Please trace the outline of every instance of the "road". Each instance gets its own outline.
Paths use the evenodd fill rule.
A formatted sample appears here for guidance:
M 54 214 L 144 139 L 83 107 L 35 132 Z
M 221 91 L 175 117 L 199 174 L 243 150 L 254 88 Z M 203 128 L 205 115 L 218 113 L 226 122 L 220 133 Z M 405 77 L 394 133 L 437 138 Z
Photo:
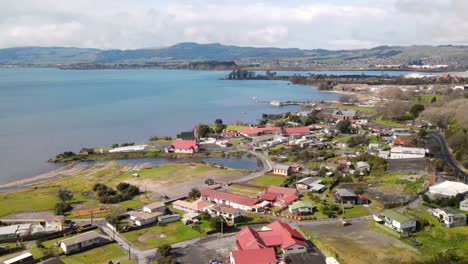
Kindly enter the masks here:
M 248 153 L 251 155 L 252 155 L 261 160 L 263 167 L 263 168 L 261 171 L 250 174 L 243 177 L 237 180 L 233 181 L 234 182 L 240 182 L 242 183 L 247 182 L 253 179 L 263 175 L 272 170 L 273 169 L 273 165 L 271 161 L 267 159 L 258 153 L 254 151 L 245 151 Z
M 440 146 L 440 149 L 441 157 L 445 162 L 448 166 L 452 168 L 454 173 L 460 180 L 465 181 L 466 177 L 466 173 L 460 168 L 457 165 L 453 160 L 449 150 L 446 143 L 445 139 L 443 136 L 436 132 L 431 132 L 430 134 L 429 132 L 429 137 L 435 141 L 433 142 L 438 142 Z

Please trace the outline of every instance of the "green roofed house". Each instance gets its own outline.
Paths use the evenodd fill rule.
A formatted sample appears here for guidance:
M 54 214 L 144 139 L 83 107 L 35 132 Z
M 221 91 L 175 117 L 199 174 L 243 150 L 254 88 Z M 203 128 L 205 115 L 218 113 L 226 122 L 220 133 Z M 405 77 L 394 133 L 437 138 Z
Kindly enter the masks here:
M 314 206 L 306 202 L 302 201 L 298 201 L 290 205 L 289 206 L 289 212 L 293 214 L 306 214 L 313 213 L 314 207 Z
M 402 214 L 397 212 L 393 210 L 383 210 L 385 211 L 381 212 L 379 217 L 383 220 L 385 225 L 397 232 L 403 233 L 406 232 L 415 232 L 416 230 L 416 221 L 415 219 Z

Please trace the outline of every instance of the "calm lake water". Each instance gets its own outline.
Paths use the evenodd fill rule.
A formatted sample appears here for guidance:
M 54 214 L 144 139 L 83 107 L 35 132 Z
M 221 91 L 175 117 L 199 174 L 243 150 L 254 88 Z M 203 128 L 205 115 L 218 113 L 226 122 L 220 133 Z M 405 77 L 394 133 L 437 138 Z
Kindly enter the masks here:
M 245 122 L 254 122 L 264 113 L 275 113 L 287 111 L 296 111 L 297 107 L 276 108 L 266 104 L 256 104 L 252 96 L 264 101 L 311 100 L 335 100 L 340 96 L 335 93 L 319 92 L 314 87 L 290 85 L 286 82 L 278 81 L 232 81 L 220 80 L 228 72 L 216 71 L 125 70 L 66 71 L 55 69 L 0 69 L 0 150 L 0 183 L 5 183 L 30 177 L 57 168 L 58 164 L 48 164 L 46 160 L 58 153 L 69 150 L 77 151 L 83 147 L 91 147 L 128 142 L 144 143 L 152 135 L 173 135 L 182 130 L 189 130 L 199 122 L 211 123 L 217 118 L 222 118 L 226 123 L 238 120 Z M 367 72 L 367 74 L 380 75 L 382 72 Z M 399 75 L 403 72 L 388 72 L 393 75 Z M 337 74 L 342 72 L 327 72 Z

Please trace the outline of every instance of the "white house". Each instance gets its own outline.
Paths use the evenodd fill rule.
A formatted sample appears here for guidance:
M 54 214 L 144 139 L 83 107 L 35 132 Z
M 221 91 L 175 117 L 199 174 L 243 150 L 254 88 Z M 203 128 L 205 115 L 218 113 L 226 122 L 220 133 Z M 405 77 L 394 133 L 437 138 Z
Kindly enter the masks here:
M 462 226 L 466 225 L 466 215 L 458 212 L 452 208 L 448 207 L 443 207 L 445 208 L 429 209 L 429 210 L 432 214 L 432 215 L 436 217 L 444 224 L 448 227 L 451 227 Z
M 211 207 L 215 205 L 211 203 L 200 199 L 199 199 L 192 202 L 188 202 L 181 200 L 174 201 L 172 204 L 174 209 L 176 209 L 184 211 L 188 213 L 197 213 L 202 211 L 206 211 L 206 210 Z
M 236 209 L 226 206 L 221 205 L 217 205 L 215 206 L 210 208 L 209 211 L 211 214 L 215 215 L 220 216 L 230 221 L 234 222 L 236 218 L 242 217 L 240 210 Z
M 321 180 L 315 177 L 308 177 L 297 181 L 294 183 L 297 190 L 309 190 L 312 192 L 319 192 L 323 191 L 326 187 L 327 186 L 323 185 Z
M 416 220 L 414 220 L 414 219 L 397 212 L 393 210 L 383 210 L 385 211 L 381 212 L 379 217 L 383 220 L 385 225 L 397 232 L 403 233 L 406 232 L 415 232 L 416 230 Z
M 366 170 L 369 171 L 371 170 L 370 166 L 367 162 L 363 161 L 358 161 L 356 164 L 356 169 L 362 172 Z
M 157 221 L 158 217 L 163 215 L 165 214 L 158 211 L 152 213 L 144 212 L 136 212 L 132 214 L 131 214 L 130 218 L 136 226 L 141 226 L 153 223 Z
M 460 202 L 460 210 L 464 211 L 468 211 L 468 199 L 466 199 Z
M 95 231 L 89 231 L 65 240 L 61 241 L 60 246 L 66 254 L 81 251 L 88 248 L 98 245 L 104 244 L 110 241 L 109 238 Z
M 398 147 L 392 147 L 390 153 L 390 159 L 403 159 L 420 158 L 424 158 L 426 155 L 426 149 L 422 148 L 418 148 L 406 147 L 396 146 Z

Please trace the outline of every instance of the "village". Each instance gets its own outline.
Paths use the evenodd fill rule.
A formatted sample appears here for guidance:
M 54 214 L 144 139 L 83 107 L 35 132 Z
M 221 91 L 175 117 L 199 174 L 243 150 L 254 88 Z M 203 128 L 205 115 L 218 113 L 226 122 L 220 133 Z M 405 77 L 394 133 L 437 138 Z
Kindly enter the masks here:
M 61 202 L 58 210 L 39 209 L 26 205 L 18 209 L 5 210 L 8 202 L 14 208 L 16 199 L 7 193 L 0 195 L 4 211 L 0 211 L 0 261 L 6 264 L 25 263 L 89 263 L 90 259 L 97 263 L 229 263 L 233 264 L 282 263 L 369 263 L 374 259 L 386 264 L 396 260 L 394 252 L 403 251 L 400 261 L 431 257 L 434 252 L 446 251 L 466 259 L 467 237 L 468 188 L 465 170 L 444 153 L 447 146 L 438 136 L 440 132 L 434 124 L 414 118 L 399 122 L 385 119 L 377 109 L 383 99 L 366 95 L 366 102 L 320 102 L 300 103 L 298 111 L 275 115 L 264 115 L 258 124 L 225 124 L 219 119 L 212 125 L 198 125 L 191 131 L 182 132 L 175 138 L 155 139 L 144 145 L 131 144 L 84 151 L 99 153 L 135 153 L 147 151 L 161 155 L 191 157 L 212 153 L 246 153 L 261 165 L 257 171 L 234 170 L 215 164 L 205 164 L 142 166 L 127 168 L 122 165 L 101 165 L 96 170 L 88 169 L 74 175 L 39 184 L 27 191 L 33 195 L 43 190 L 58 190 Z M 442 97 L 428 89 L 423 95 L 414 95 L 413 105 L 426 105 Z M 384 243 L 374 252 L 364 251 L 374 247 L 373 243 Z M 89 182 L 81 187 L 84 178 Z M 113 166 L 118 169 L 105 171 Z M 98 175 L 88 179 L 86 175 Z

